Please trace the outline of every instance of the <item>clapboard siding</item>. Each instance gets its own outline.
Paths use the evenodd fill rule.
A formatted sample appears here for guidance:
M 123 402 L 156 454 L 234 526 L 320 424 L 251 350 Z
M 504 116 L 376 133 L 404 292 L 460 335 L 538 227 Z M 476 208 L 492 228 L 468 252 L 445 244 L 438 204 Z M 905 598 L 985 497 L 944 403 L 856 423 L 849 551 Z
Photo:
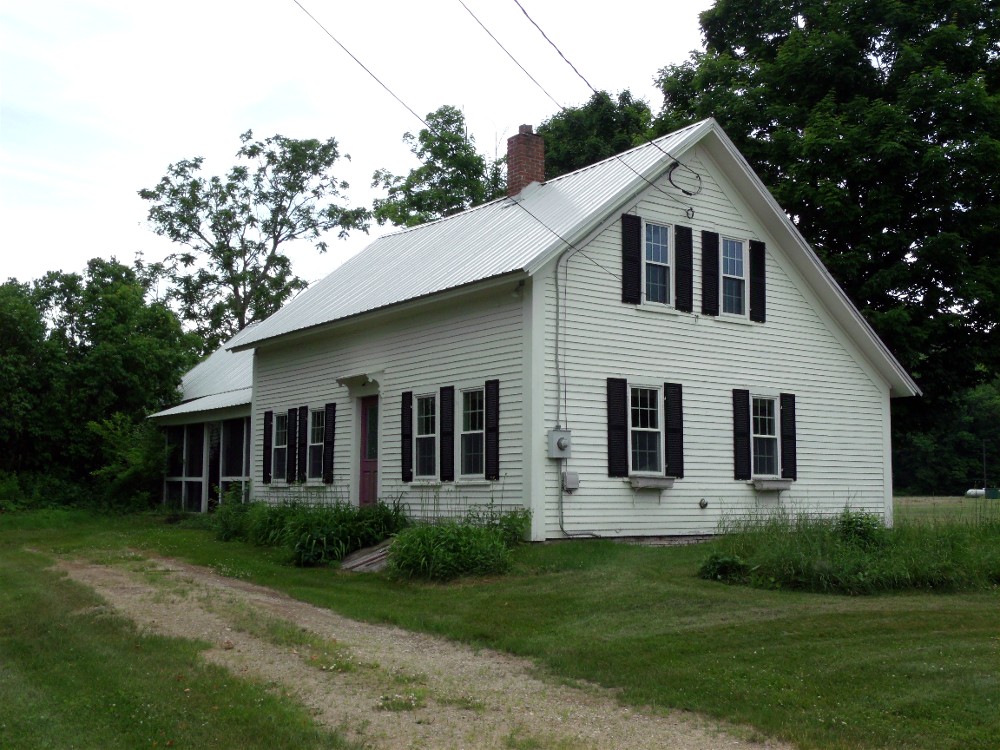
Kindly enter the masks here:
M 685 161 L 703 175 L 703 192 L 692 198 L 681 195 L 664 180 L 659 187 L 681 199 L 677 201 L 650 187 L 624 210 L 649 220 L 692 227 L 694 251 L 694 310 L 701 311 L 701 230 L 766 243 L 767 319 L 763 324 L 621 304 L 621 224 L 615 221 L 568 260 L 560 348 L 568 397 L 564 422 L 573 432 L 573 454 L 566 468 L 580 474 L 580 490 L 563 498 L 565 531 L 621 535 L 711 533 L 725 515 L 780 505 L 806 512 L 831 514 L 848 504 L 883 514 L 886 500 L 884 427 L 888 416 L 888 390 L 855 348 L 846 342 L 804 281 L 790 270 L 784 252 L 746 210 L 710 160 L 685 156 Z M 666 381 L 683 385 L 685 476 L 666 492 L 633 491 L 626 480 L 607 477 L 606 378 L 627 378 L 630 383 L 660 386 Z M 732 393 L 734 387 L 775 396 L 782 392 L 795 394 L 798 479 L 779 499 L 775 494 L 756 493 L 747 482 L 733 480 Z M 538 290 L 545 295 L 545 407 L 547 420 L 554 425 L 557 401 L 555 366 L 555 289 L 551 279 Z M 547 462 L 545 482 L 547 498 L 558 496 L 559 477 L 556 462 Z M 560 536 L 557 502 L 546 502 L 546 535 Z M 684 215 L 688 205 L 695 210 L 693 219 Z
M 521 300 L 506 287 L 501 291 L 479 294 L 417 314 L 399 315 L 366 327 L 354 326 L 351 331 L 317 335 L 288 345 L 257 350 L 254 372 L 254 449 L 258 456 L 262 448 L 262 413 L 304 405 L 317 408 L 329 402 L 337 404 L 333 485 L 314 480 L 293 488 L 276 481 L 269 486 L 260 483 L 260 461 L 255 461 L 255 497 L 272 501 L 299 499 L 315 502 L 347 501 L 358 496 L 351 486 L 359 434 L 357 402 L 337 380 L 363 374 L 378 374 L 380 403 L 379 458 L 380 497 L 389 501 L 400 498 L 414 515 L 443 515 L 463 513 L 471 503 L 522 504 L 523 325 Z M 500 380 L 500 482 L 462 481 L 439 483 L 401 482 L 400 412 L 402 393 L 439 394 L 441 386 L 453 386 L 458 400 L 463 389 L 481 387 L 490 379 Z M 456 401 L 456 414 L 460 417 L 460 400 Z

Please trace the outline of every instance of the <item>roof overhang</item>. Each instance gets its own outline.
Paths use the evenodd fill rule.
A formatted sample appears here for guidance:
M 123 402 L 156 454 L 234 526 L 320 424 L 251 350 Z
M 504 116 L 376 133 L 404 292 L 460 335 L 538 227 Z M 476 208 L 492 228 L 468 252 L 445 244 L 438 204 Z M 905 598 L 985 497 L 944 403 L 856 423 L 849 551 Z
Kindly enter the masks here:
M 252 388 L 248 387 L 194 399 L 168 409 L 153 414 L 148 417 L 164 425 L 218 420 L 251 415 Z

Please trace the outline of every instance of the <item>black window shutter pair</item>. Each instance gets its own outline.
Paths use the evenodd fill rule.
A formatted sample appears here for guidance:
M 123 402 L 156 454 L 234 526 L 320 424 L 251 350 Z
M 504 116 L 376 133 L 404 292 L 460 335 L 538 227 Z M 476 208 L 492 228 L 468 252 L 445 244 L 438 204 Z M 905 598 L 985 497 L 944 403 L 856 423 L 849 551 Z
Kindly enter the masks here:
M 642 253 L 641 217 L 624 213 L 621 217 L 622 256 L 622 303 L 640 305 L 642 297 Z M 691 312 L 693 308 L 693 253 L 692 230 L 688 227 L 676 226 L 674 244 L 675 308 L 680 311 Z
M 733 410 L 734 474 L 734 480 L 750 480 L 752 476 L 751 455 L 751 421 L 750 394 L 748 390 L 734 389 L 732 394 Z M 780 429 L 781 477 L 787 479 L 797 480 L 796 432 L 795 399 L 794 394 L 783 393 L 779 396 L 780 418 L 779 416 Z
M 628 426 L 629 422 L 628 385 L 626 379 L 614 378 L 607 378 L 607 405 L 608 477 L 627 477 L 629 473 L 629 459 Z M 682 479 L 684 475 L 683 456 L 683 419 L 682 388 L 680 384 L 664 383 L 665 460 L 665 475 Z
M 717 232 L 702 231 L 702 314 L 716 316 L 720 313 L 719 299 L 720 273 L 720 236 Z M 756 322 L 766 322 L 766 276 L 765 243 L 751 239 L 749 246 L 749 318 Z
M 439 439 L 440 481 L 454 481 L 455 475 L 454 457 L 455 453 L 455 435 L 454 386 L 445 386 L 440 389 L 440 420 Z M 484 395 L 485 399 L 485 479 L 499 481 L 499 380 L 490 380 L 485 383 Z M 411 482 L 413 478 L 413 394 L 411 390 L 402 393 L 401 414 L 401 450 L 402 482 Z
M 308 406 L 302 406 L 297 409 L 289 409 L 287 416 L 287 439 L 286 482 L 291 483 L 296 481 L 296 476 L 304 481 L 306 477 L 307 443 L 308 439 Z M 335 423 L 336 405 L 331 403 L 325 405 L 326 417 L 324 435 L 323 482 L 329 484 L 333 482 L 333 453 L 335 434 Z M 269 485 L 272 481 L 273 421 L 273 411 L 265 411 L 263 422 L 262 482 Z

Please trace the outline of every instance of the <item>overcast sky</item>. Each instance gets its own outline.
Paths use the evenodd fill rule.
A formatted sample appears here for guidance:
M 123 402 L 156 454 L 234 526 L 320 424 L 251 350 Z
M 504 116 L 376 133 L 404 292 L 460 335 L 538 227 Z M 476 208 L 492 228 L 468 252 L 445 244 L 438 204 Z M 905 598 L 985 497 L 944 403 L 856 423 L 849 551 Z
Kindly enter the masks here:
M 370 187 L 372 172 L 383 167 L 401 175 L 418 165 L 401 138 L 404 131 L 418 132 L 422 124 L 372 79 L 291 0 L 32 0 L 0 0 L 0 279 L 34 280 L 50 270 L 83 271 L 88 258 L 114 256 L 129 263 L 140 250 L 148 260 L 161 260 L 173 247 L 150 230 L 137 189 L 154 186 L 171 162 L 203 155 L 205 174 L 222 174 L 233 165 L 239 134 L 251 128 L 256 136 L 335 137 L 351 161 L 339 161 L 336 176 L 349 182 L 348 203 L 367 207 L 380 193 Z M 446 103 L 462 108 L 479 151 L 500 157 L 520 123 L 537 125 L 558 109 L 496 45 L 457 0 L 300 1 L 329 31 L 411 108 L 423 116 Z M 712 0 L 628 0 L 615 4 L 584 1 L 521 0 L 523 7 L 594 87 L 615 92 L 628 88 L 658 111 L 662 101 L 651 80 L 662 66 L 684 61 L 701 43 L 698 15 Z M 557 55 L 513 0 L 464 0 L 467 6 L 562 106 L 577 106 L 589 99 L 590 90 Z M 387 229 L 374 226 L 369 236 L 359 232 L 346 241 L 331 240 L 328 254 L 320 255 L 306 242 L 290 247 L 296 273 L 311 281 L 322 277 Z

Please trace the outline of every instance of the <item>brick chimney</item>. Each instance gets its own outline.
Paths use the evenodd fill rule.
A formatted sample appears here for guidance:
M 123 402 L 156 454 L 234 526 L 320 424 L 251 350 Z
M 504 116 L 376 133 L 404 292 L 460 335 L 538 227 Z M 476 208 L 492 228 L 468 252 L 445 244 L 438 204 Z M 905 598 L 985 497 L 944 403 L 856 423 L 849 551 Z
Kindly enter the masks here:
M 533 182 L 544 182 L 545 178 L 544 165 L 544 141 L 542 137 L 533 133 L 532 125 L 520 125 L 518 134 L 508 138 L 507 149 L 507 190 L 508 196 L 513 197 L 517 195 L 528 185 Z

